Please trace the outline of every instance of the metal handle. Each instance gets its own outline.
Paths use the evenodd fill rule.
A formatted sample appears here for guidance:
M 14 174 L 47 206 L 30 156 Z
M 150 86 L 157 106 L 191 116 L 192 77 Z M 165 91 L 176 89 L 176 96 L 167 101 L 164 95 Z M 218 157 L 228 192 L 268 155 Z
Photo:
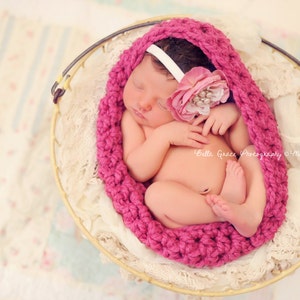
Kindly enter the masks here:
M 69 87 L 70 82 L 77 70 L 84 65 L 84 63 L 88 58 L 91 55 L 97 50 L 99 46 L 103 46 L 103 52 L 104 50 L 104 44 L 108 41 L 115 37 L 128 31 L 148 26 L 154 25 L 170 18 L 170 17 L 161 18 L 161 17 L 147 20 L 141 23 L 137 23 L 119 30 L 96 42 L 84 51 L 71 62 L 58 78 L 52 86 L 51 91 L 53 97 L 53 101 L 56 105 L 59 99 L 63 96 L 65 92 Z M 299 60 L 278 46 L 263 38 L 261 42 L 267 45 L 278 51 L 291 60 L 299 66 L 300 66 L 300 60 Z
M 103 46 L 106 42 L 119 35 L 131 30 L 153 25 L 161 22 L 165 19 L 152 19 L 143 23 L 139 23 L 129 26 L 117 31 L 98 41 L 93 44 L 74 59 L 66 68 L 58 78 L 52 86 L 51 91 L 52 96 L 53 94 L 53 101 L 56 105 L 59 99 L 63 96 L 69 85 L 72 78 L 79 68 L 83 66 L 85 61 L 99 48 L 97 47 Z

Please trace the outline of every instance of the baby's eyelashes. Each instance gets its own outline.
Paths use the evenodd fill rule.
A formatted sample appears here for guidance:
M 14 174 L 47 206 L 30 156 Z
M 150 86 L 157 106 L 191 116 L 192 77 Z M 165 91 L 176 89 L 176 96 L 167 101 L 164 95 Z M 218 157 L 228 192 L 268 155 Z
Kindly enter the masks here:
M 139 90 L 143 90 L 143 87 L 142 83 L 134 78 L 133 77 L 132 81 L 135 88 Z

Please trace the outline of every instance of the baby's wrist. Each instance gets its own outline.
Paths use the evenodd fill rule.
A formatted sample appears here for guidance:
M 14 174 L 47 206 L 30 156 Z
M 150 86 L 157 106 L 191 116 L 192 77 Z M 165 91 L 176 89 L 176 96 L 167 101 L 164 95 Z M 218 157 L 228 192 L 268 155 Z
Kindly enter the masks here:
M 169 122 L 168 124 L 164 124 L 160 126 L 155 129 L 152 135 L 153 138 L 156 143 L 164 145 L 165 147 L 169 147 L 171 145 L 170 136 L 170 131 Z

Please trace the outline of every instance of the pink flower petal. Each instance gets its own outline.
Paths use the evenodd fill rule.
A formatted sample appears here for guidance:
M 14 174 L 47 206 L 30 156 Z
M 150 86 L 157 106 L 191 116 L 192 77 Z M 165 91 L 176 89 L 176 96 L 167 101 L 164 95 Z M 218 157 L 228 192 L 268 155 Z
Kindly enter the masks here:
M 167 101 L 167 106 L 173 115 L 174 118 L 178 120 L 189 121 L 199 114 L 208 114 L 211 107 L 226 102 L 230 94 L 226 78 L 222 71 L 218 70 L 211 72 L 207 69 L 202 67 L 195 67 L 185 74 L 185 75 L 179 84 L 177 89 Z M 194 98 L 202 92 L 205 94 L 209 93 L 208 99 L 207 97 L 204 104 L 200 102 L 196 105 L 193 101 Z M 209 99 L 209 103 L 205 102 Z M 197 100 L 199 100 L 199 96 Z

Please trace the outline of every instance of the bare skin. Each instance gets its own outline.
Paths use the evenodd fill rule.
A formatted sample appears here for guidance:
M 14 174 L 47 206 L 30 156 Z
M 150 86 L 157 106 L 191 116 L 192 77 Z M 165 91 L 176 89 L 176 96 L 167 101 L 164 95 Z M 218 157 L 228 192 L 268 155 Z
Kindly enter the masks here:
M 230 103 L 223 104 L 211 109 L 210 115 L 196 119 L 192 124 L 184 122 L 175 121 L 172 116 L 165 108 L 164 102 L 177 87 L 176 81 L 171 79 L 154 68 L 149 57 L 145 57 L 141 63 L 131 74 L 125 86 L 123 97 L 126 109 L 124 113 L 121 126 L 123 135 L 123 158 L 132 176 L 137 180 L 142 182 L 152 180 L 153 182 L 147 189 L 145 195 L 145 203 L 156 218 L 167 227 L 176 228 L 190 225 L 229 221 L 243 235 L 248 237 L 254 234 L 262 218 L 266 201 L 264 181 L 259 162 L 255 155 L 243 156 L 238 159 L 231 154 L 247 149 L 247 153 L 255 153 L 254 147 L 250 144 L 247 129 L 235 106 Z M 199 156 L 194 153 L 198 150 L 202 151 Z M 247 214 L 253 216 L 248 219 Z
M 243 204 L 246 198 L 246 181 L 243 169 L 237 161 L 229 160 L 227 162 L 226 170 L 226 174 L 222 189 L 220 195 L 223 199 L 225 199 L 229 202 L 237 204 Z
M 229 221 L 225 220 L 224 216 L 216 213 L 213 207 L 216 204 L 205 200 L 210 196 L 209 192 L 203 191 L 202 194 L 197 193 L 175 181 L 165 181 L 157 181 L 150 186 L 146 191 L 145 200 L 147 204 L 159 220 L 165 225 L 170 228 L 176 228 L 192 224 L 196 224 L 203 221 L 203 223 L 218 222 Z M 222 190 L 219 196 L 227 202 L 237 205 L 241 205 L 246 200 L 246 181 L 243 170 L 238 161 L 228 160 L 226 166 L 226 174 Z M 199 210 L 202 212 L 199 214 Z
M 227 201 L 220 195 L 208 195 L 206 199 L 207 203 L 212 207 L 212 209 L 217 216 L 221 218 L 222 221 L 227 221 L 231 223 L 242 236 L 250 237 L 257 231 L 257 226 L 253 222 L 253 217 L 246 206 L 247 205 L 238 205 L 234 203 Z
M 263 217 L 263 213 L 265 205 L 265 200 L 266 199 L 265 190 L 263 183 L 263 177 L 261 173 L 256 174 L 256 164 L 260 164 L 251 156 L 240 158 L 243 165 L 253 173 L 248 172 L 248 178 L 246 178 L 246 184 L 254 184 L 259 191 L 249 191 L 245 202 L 240 204 L 228 201 L 222 194 L 218 195 L 215 194 L 207 195 L 206 200 L 214 212 L 221 220 L 230 222 L 240 234 L 247 237 L 251 237 L 256 231 Z M 249 146 L 247 150 L 254 152 L 253 146 Z M 261 198 L 257 198 L 257 194 L 261 196 Z M 261 201 L 262 198 L 264 201 Z

